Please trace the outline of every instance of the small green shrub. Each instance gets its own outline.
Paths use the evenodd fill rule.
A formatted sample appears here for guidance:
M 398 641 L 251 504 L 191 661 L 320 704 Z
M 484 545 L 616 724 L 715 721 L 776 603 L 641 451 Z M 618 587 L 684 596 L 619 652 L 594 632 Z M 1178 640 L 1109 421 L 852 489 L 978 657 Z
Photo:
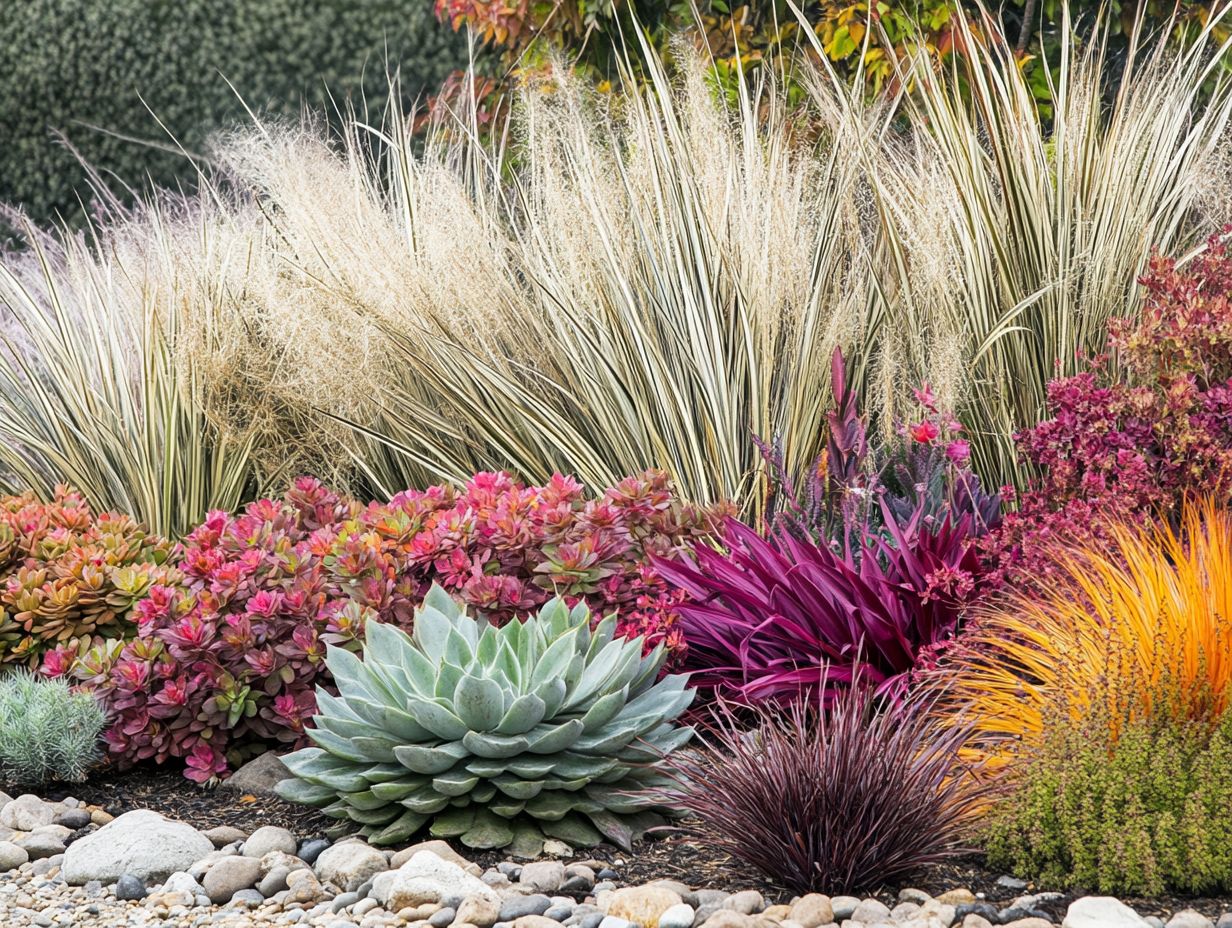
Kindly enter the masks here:
M 1167 890 L 1195 893 L 1223 892 L 1232 887 L 1232 748 L 1232 712 L 1225 712 L 1216 724 L 1164 714 L 1123 722 L 1114 741 L 1106 713 L 1094 712 L 1079 721 L 1067 720 L 1048 723 L 1044 738 L 1019 769 L 1010 795 L 993 813 L 986 843 L 989 865 L 1049 885 L 1079 887 L 1106 893 L 1159 894 Z
M 465 41 L 436 20 L 428 3 L 399 0 L 238 0 L 231 2 L 145 0 L 25 0 L 4 4 L 6 15 L 0 18 L 0 194 L 0 201 L 24 205 L 37 220 L 50 219 L 56 211 L 75 212 L 86 178 L 72 150 L 56 142 L 57 130 L 93 165 L 129 184 L 140 185 L 147 175 L 166 186 L 194 180 L 193 166 L 175 149 L 168 132 L 191 152 L 200 152 L 209 132 L 247 118 L 237 93 L 254 109 L 296 117 L 303 100 L 324 108 L 347 97 L 382 102 L 388 95 L 386 64 L 400 70 L 407 103 L 434 90 L 450 71 L 465 64 Z
M 64 680 L 39 679 L 23 668 L 0 676 L 0 783 L 34 786 L 54 781 L 80 781 L 100 756 L 99 737 L 105 722 L 105 715 L 91 695 L 81 692 L 73 692 Z
M 331 647 L 326 658 L 340 695 L 317 688 L 318 713 L 306 733 L 316 745 L 283 758 L 295 778 L 282 781 L 277 790 L 285 799 L 318 806 L 329 816 L 358 823 L 372 844 L 401 842 L 427 825 L 434 836 L 457 837 L 469 848 L 508 848 L 515 856 L 534 857 L 542 851 L 545 835 L 586 847 L 606 839 L 625 847 L 649 825 L 662 821 L 655 800 L 634 793 L 663 783 L 663 776 L 647 764 L 683 745 L 692 731 L 672 724 L 693 700 L 682 675 L 657 679 L 667 654 L 661 645 L 644 657 L 642 639 L 615 639 L 616 615 L 607 616 L 592 630 L 590 611 L 582 604 L 571 609 L 558 596 L 525 622 L 513 621 L 499 628 L 473 619 L 439 586 L 433 586 L 415 617 L 412 637 L 390 624 L 368 622 L 363 661 L 347 650 Z

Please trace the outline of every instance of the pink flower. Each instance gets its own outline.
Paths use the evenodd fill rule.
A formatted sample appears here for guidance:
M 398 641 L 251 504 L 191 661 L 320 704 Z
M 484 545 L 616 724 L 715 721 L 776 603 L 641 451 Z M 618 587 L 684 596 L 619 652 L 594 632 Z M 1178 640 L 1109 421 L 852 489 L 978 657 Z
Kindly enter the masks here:
M 945 452 L 947 459 L 957 465 L 965 464 L 970 458 L 970 444 L 965 440 L 957 439 L 948 443 Z
M 922 444 L 929 444 L 939 437 L 940 431 L 937 425 L 930 420 L 925 420 L 910 427 L 909 432 L 913 440 Z
M 935 412 L 937 402 L 929 384 L 924 381 L 919 389 L 913 390 L 914 397 L 921 406 L 930 411 Z

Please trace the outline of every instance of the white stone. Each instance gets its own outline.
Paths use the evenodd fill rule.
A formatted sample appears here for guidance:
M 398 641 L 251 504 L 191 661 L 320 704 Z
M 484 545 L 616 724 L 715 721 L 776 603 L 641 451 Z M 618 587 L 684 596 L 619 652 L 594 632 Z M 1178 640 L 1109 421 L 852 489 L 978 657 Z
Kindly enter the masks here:
M 242 855 L 259 859 L 274 851 L 280 851 L 293 856 L 297 850 L 297 843 L 290 831 L 284 828 L 273 826 L 264 826 L 253 832 L 246 840 L 241 851 Z
M 1078 899 L 1071 903 L 1062 924 L 1062 928 L 1149 928 L 1149 923 L 1131 908 L 1115 898 L 1091 896 Z
M 333 883 L 345 892 L 353 892 L 375 875 L 388 870 L 388 861 L 383 853 L 361 842 L 340 842 L 323 851 L 317 859 L 314 870 L 320 881 Z
M 658 921 L 658 928 L 691 928 L 696 914 L 693 907 L 683 902 L 671 906 L 660 915 Z
M 444 860 L 429 851 L 421 851 L 397 869 L 376 876 L 371 893 L 386 909 L 393 912 L 427 903 L 439 903 L 444 897 L 485 897 L 499 904 L 499 899 L 495 892 L 484 883 L 455 864 Z
M 174 872 L 188 869 L 196 860 L 214 851 L 209 839 L 188 824 L 168 820 L 154 811 L 136 810 L 120 816 L 98 830 L 74 841 L 65 852 L 61 875 L 71 885 L 81 885 L 93 879 L 112 884 L 124 873 L 131 873 L 149 883 L 158 882 Z
M 851 920 L 867 925 L 873 925 L 892 920 L 890 909 L 878 900 L 869 898 L 860 902 L 850 916 Z M 837 911 L 837 906 L 833 906 L 834 899 L 831 904 Z
M 17 868 L 29 861 L 28 851 L 10 842 L 0 842 L 0 874 Z
M 0 825 L 19 831 L 31 832 L 35 829 L 52 823 L 56 812 L 51 805 L 45 803 L 38 797 L 31 794 L 24 794 L 4 804 L 0 811 Z
M 1213 928 L 1213 922 L 1207 917 L 1192 909 L 1185 909 L 1173 915 L 1166 924 L 1166 928 Z

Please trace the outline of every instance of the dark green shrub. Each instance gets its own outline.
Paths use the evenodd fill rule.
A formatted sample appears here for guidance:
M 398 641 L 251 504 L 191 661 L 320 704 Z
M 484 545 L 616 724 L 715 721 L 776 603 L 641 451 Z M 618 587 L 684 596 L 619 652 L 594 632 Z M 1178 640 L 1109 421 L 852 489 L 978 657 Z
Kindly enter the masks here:
M 1223 892 L 1232 887 L 1232 766 L 1232 712 L 1225 712 L 1217 724 L 1177 717 L 1123 723 L 1115 742 L 1105 713 L 1090 713 L 1083 722 L 1048 723 L 1041 746 L 1025 759 L 1009 796 L 993 813 L 987 839 L 988 863 L 1049 886 L 1070 886 L 1110 893 L 1157 895 L 1167 890 L 1197 893 Z
M 302 100 L 319 107 L 347 97 L 379 103 L 387 97 L 386 61 L 400 68 L 407 102 L 431 90 L 465 59 L 464 40 L 439 23 L 425 0 L 50 0 L 4 0 L 0 32 L 0 201 L 23 205 L 35 219 L 48 219 L 57 211 L 74 212 L 85 187 L 83 172 L 72 152 L 55 141 L 54 132 L 59 129 L 88 162 L 136 186 L 148 176 L 168 186 L 194 178 L 190 163 L 175 150 L 156 150 L 132 140 L 150 140 L 175 149 L 151 111 L 189 151 L 200 152 L 210 131 L 246 118 L 236 90 L 253 109 L 297 116 Z

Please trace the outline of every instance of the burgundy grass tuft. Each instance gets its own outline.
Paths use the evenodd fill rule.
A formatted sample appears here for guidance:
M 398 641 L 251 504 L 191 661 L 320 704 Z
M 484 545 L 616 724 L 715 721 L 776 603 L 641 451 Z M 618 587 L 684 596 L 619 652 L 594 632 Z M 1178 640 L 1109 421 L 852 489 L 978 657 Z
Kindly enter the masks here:
M 665 758 L 663 764 L 674 783 L 655 796 L 688 814 L 682 828 L 695 839 L 720 850 L 794 892 L 844 893 L 874 888 L 970 851 L 963 841 L 969 821 L 985 800 L 988 788 L 979 768 L 964 763 L 958 755 L 972 735 L 969 726 L 938 721 L 935 696 L 912 695 L 882 707 L 869 687 L 837 688 L 824 711 L 817 701 L 800 700 L 786 707 L 766 704 L 751 709 L 722 701 L 713 709 L 713 724 L 701 736 L 700 747 Z

